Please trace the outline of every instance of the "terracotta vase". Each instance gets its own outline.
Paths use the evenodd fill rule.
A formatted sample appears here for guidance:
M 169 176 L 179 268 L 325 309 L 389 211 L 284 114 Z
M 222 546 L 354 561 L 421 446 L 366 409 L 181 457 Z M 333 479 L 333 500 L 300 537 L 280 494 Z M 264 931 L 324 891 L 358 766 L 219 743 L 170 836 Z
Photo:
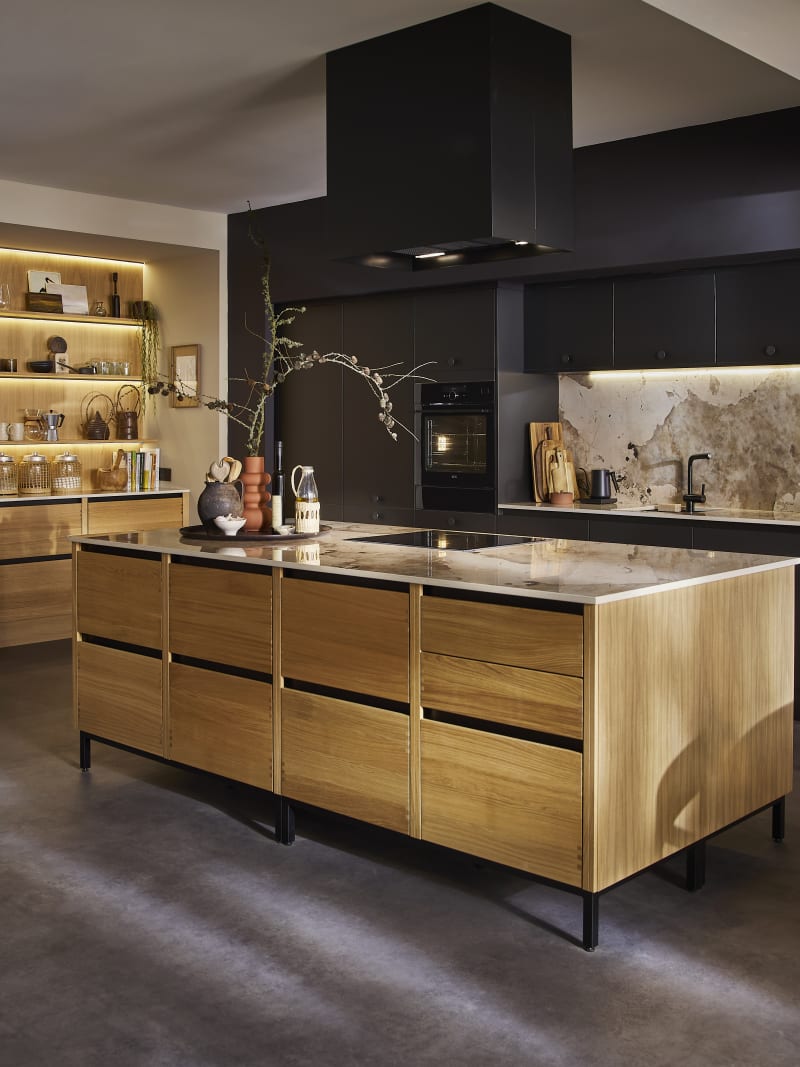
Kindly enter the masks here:
M 243 513 L 245 520 L 245 530 L 253 533 L 262 529 L 268 530 L 271 526 L 271 510 L 269 503 L 271 497 L 265 488 L 270 482 L 270 475 L 264 471 L 265 461 L 263 456 L 248 456 L 243 459 L 243 469 L 240 479 L 244 486 L 243 503 Z

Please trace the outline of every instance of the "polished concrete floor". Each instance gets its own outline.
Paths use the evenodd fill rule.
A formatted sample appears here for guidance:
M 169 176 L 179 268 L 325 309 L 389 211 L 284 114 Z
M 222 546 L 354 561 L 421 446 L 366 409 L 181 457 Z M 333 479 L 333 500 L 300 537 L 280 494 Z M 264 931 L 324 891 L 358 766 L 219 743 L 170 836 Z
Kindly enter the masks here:
M 274 842 L 268 797 L 95 743 L 91 773 L 79 773 L 77 739 L 70 725 L 69 645 L 58 643 L 0 651 L 0 1063 L 1 1067 L 287 1065 L 481 1065 L 679 1065 L 775 1067 L 800 1063 L 800 801 L 789 798 L 786 842 L 775 845 L 766 812 L 720 835 L 709 844 L 706 888 L 690 895 L 679 886 L 683 864 L 671 861 L 602 896 L 599 949 L 590 955 L 580 949 L 580 900 L 501 870 L 319 812 L 300 811 L 297 842 L 289 849 Z

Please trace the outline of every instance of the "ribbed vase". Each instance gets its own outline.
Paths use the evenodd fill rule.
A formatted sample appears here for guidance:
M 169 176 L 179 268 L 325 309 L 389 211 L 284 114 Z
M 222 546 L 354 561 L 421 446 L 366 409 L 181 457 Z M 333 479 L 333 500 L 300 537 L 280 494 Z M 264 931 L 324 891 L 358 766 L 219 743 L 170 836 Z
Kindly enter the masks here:
M 262 527 L 266 530 L 271 529 L 271 509 L 269 505 L 271 497 L 266 488 L 271 479 L 269 473 L 265 472 L 265 461 L 263 456 L 248 456 L 243 459 L 243 470 L 240 477 L 244 487 L 243 502 L 243 512 L 245 519 L 245 530 L 249 532 L 261 531 Z

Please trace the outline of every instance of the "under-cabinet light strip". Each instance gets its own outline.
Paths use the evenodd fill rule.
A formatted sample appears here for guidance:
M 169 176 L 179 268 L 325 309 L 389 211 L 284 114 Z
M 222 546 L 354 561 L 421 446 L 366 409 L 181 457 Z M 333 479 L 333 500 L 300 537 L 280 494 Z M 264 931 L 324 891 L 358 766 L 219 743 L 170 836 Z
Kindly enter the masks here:
M 143 261 L 83 255 L 63 252 L 57 252 L 50 249 L 44 250 L 9 248 L 0 248 L 0 253 L 24 256 L 44 256 L 111 264 L 116 264 L 124 266 L 141 267 L 145 265 Z
M 604 370 L 581 372 L 577 371 L 566 376 L 578 376 L 584 372 L 590 379 L 617 379 L 636 380 L 718 376 L 722 377 L 749 376 L 761 373 L 780 373 L 800 371 L 800 364 L 785 365 L 720 367 L 660 369 L 635 371 L 631 370 Z

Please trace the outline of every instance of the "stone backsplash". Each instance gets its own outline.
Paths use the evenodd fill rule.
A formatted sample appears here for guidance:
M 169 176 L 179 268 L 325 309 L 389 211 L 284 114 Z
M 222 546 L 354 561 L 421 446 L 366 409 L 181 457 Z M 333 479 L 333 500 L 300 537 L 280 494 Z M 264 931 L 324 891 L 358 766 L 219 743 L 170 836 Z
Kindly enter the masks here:
M 576 467 L 608 467 L 620 475 L 620 503 L 678 503 L 686 489 L 686 465 L 690 453 L 711 452 L 712 459 L 695 463 L 696 490 L 705 481 L 708 507 L 800 512 L 800 368 L 735 370 L 646 374 L 597 374 L 559 376 L 559 406 L 565 441 L 573 453 Z

